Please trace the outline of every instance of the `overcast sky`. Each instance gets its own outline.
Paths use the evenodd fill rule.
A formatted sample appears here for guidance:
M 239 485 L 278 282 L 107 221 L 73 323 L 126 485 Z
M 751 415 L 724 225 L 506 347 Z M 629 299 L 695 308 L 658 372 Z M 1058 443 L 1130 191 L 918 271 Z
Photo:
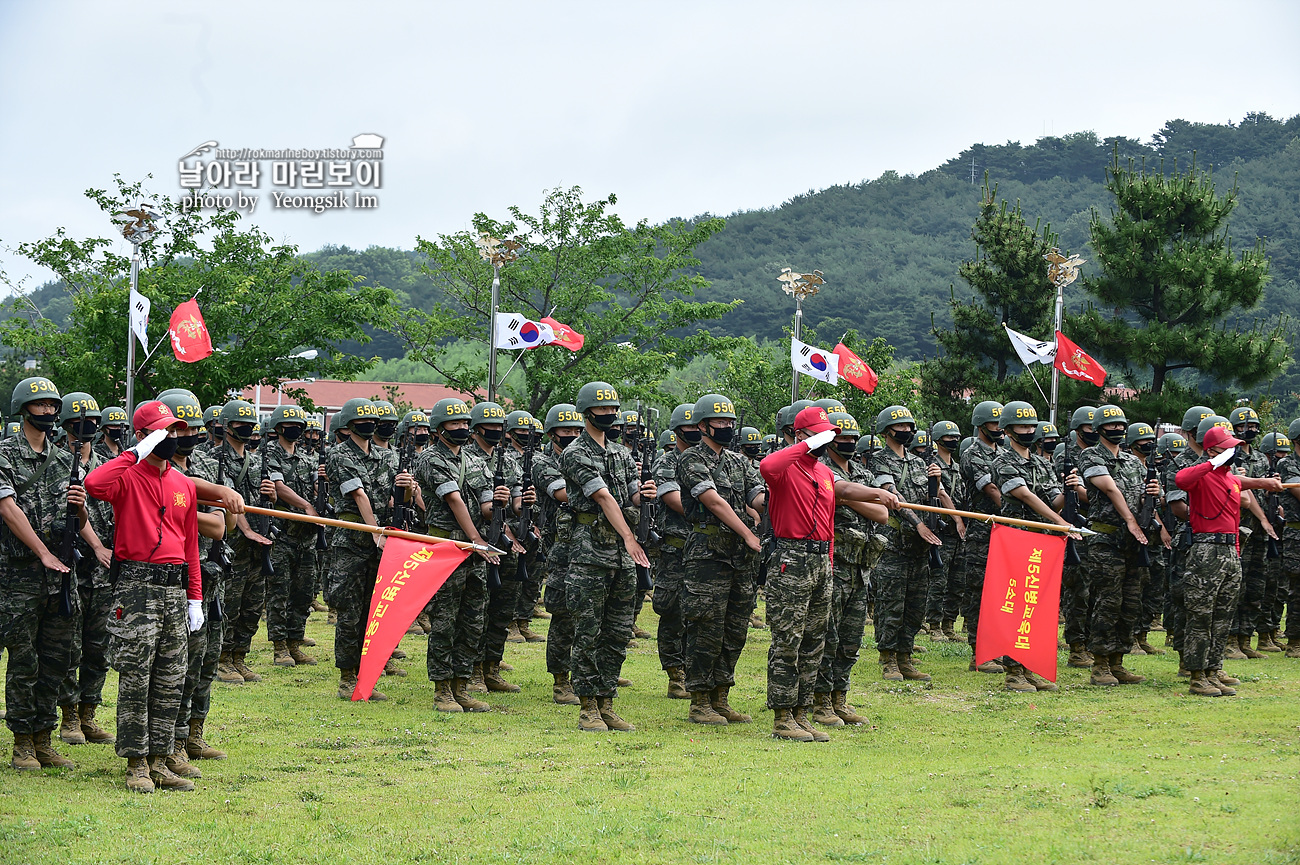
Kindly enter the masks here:
M 65 226 L 74 237 L 110 236 L 112 228 L 82 192 L 111 185 L 114 172 L 173 196 L 181 193 L 176 162 L 203 141 L 216 140 L 222 148 L 346 148 L 357 133 L 375 133 L 385 138 L 382 186 L 375 211 L 311 213 L 271 210 L 270 164 L 265 164 L 254 221 L 277 238 L 311 251 L 325 244 L 412 246 L 416 237 L 466 229 L 475 211 L 501 217 L 510 203 L 533 210 L 548 187 L 581 185 L 591 198 L 615 192 L 624 218 L 653 220 L 773 206 L 810 189 L 932 168 L 975 142 L 998 143 L 1089 129 L 1146 139 L 1169 118 L 1222 123 L 1261 110 L 1282 118 L 1300 112 L 1300 4 L 1289 2 L 856 2 L 439 3 L 435 2 L 24 2 L 0 0 L 0 269 L 38 284 L 49 278 L 12 253 L 13 246 Z

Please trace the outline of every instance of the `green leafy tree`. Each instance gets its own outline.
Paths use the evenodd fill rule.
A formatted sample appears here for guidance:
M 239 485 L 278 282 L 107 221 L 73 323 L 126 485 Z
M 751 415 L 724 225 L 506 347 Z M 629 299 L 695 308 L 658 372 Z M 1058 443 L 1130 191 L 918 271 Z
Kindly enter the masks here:
M 128 184 L 116 176 L 116 191 L 89 190 L 86 194 L 109 216 L 145 201 L 164 217 L 159 232 L 143 245 L 139 289 L 153 304 L 147 332 L 151 346 L 160 346 L 147 360 L 137 351 L 136 402 L 171 387 L 189 387 L 205 404 L 225 402 L 227 392 L 260 383 L 270 386 L 311 376 L 351 379 L 365 371 L 371 361 L 339 350 L 341 341 L 365 342 L 364 326 L 385 324 L 393 295 L 388 289 L 359 286 L 347 271 L 321 271 L 298 256 L 296 247 L 276 244 L 256 226 L 240 229 L 235 211 L 185 211 L 165 196 L 148 194 L 141 183 Z M 18 253 L 55 273 L 73 303 L 63 326 L 41 315 L 38 308 L 20 296 L 12 302 L 20 313 L 0 323 L 0 339 L 21 356 L 39 359 L 41 371 L 65 391 L 84 390 L 105 404 L 124 401 L 128 323 L 130 259 L 112 252 L 114 241 L 101 237 L 76 240 L 60 228 L 49 238 L 17 246 Z M 171 310 L 196 294 L 216 353 L 194 364 L 177 361 L 167 343 Z M 292 358 L 307 346 L 318 350 L 315 359 Z M 302 389 L 286 388 L 286 394 L 305 398 Z
M 519 241 L 518 258 L 502 267 L 499 310 L 538 319 L 550 315 L 586 336 L 584 346 L 576 353 L 553 345 L 517 353 L 524 385 L 501 384 L 501 395 L 533 413 L 554 402 L 572 399 L 585 381 L 606 380 L 618 387 L 624 399 L 666 404 L 673 397 L 660 386 L 668 373 L 696 356 L 733 345 L 735 339 L 715 338 L 698 324 L 732 311 L 740 301 L 700 303 L 691 298 L 707 281 L 693 273 L 695 247 L 723 227 L 722 219 L 651 226 L 644 221 L 630 227 L 608 209 L 616 203 L 615 196 L 584 203 L 579 187 L 549 192 L 536 215 L 511 206 L 509 220 L 500 221 L 478 213 L 473 220 L 474 231 L 441 236 L 435 241 L 418 238 L 417 249 L 429 259 L 425 268 L 440 296 L 428 309 L 409 309 L 395 326 L 409 348 L 408 357 L 428 364 L 451 386 L 469 393 L 485 391 L 488 367 L 490 300 L 493 267 L 481 258 L 475 243 L 481 234 Z M 466 360 L 450 347 L 457 338 L 485 346 L 478 360 Z M 500 367 L 507 368 L 517 359 L 514 352 L 502 352 Z
M 1237 189 L 1218 196 L 1209 175 L 1192 166 L 1186 171 L 1151 172 L 1130 162 L 1121 166 L 1117 155 L 1108 170 L 1106 187 L 1115 199 L 1108 221 L 1094 211 L 1091 223 L 1092 244 L 1100 274 L 1086 278 L 1083 287 L 1095 304 L 1068 318 L 1070 331 L 1087 340 L 1088 350 L 1120 365 L 1135 380 L 1148 385 L 1150 395 L 1161 397 L 1177 370 L 1196 370 L 1218 381 L 1248 387 L 1273 376 L 1286 365 L 1291 344 L 1285 319 L 1268 326 L 1227 326 L 1226 317 L 1248 311 L 1260 302 L 1270 269 L 1261 241 L 1239 255 L 1233 255 L 1227 220 L 1236 205 Z M 1178 409 L 1184 394 L 1170 394 L 1178 400 L 1151 400 L 1151 410 L 1165 410 L 1166 415 Z

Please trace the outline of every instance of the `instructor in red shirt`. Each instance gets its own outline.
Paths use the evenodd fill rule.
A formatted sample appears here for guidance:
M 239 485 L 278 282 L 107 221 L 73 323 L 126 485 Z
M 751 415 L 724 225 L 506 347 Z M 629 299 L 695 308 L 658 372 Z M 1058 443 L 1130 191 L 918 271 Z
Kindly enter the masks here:
M 795 443 L 763 459 L 759 469 L 768 486 L 768 507 L 777 549 L 776 567 L 770 569 L 765 588 L 771 643 L 768 661 L 768 706 L 774 710 L 774 737 L 799 741 L 829 741 L 829 735 L 812 727 L 806 714 L 813 701 L 816 674 L 821 660 L 829 616 L 832 581 L 831 557 L 836 503 L 858 502 L 869 506 L 871 519 L 884 523 L 889 509 L 898 508 L 898 499 L 886 491 L 835 478 L 830 468 L 818 460 L 838 432 L 823 408 L 812 406 L 800 411 L 794 421 Z

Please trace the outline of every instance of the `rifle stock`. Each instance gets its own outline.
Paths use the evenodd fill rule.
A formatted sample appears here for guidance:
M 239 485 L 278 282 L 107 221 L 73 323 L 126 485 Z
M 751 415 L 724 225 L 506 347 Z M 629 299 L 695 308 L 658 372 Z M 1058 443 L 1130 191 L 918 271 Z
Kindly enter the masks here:
M 1073 487 L 1066 484 L 1066 479 L 1074 471 L 1074 467 L 1070 452 L 1070 443 L 1068 439 L 1063 443 L 1062 474 L 1062 482 L 1064 489 L 1064 500 L 1060 516 L 1069 524 L 1083 528 L 1087 521 L 1078 513 L 1079 504 L 1077 491 Z M 1077 565 L 1081 563 L 1081 559 L 1078 553 L 1075 540 L 1067 536 L 1064 563 L 1068 565 Z

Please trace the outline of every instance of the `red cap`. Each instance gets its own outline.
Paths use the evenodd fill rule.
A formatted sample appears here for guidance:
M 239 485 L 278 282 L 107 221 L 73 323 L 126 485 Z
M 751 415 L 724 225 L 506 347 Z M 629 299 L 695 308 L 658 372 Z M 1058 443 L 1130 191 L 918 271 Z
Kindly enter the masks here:
M 803 430 L 813 434 L 838 429 L 829 420 L 826 412 L 823 408 L 815 406 L 803 408 L 797 415 L 793 425 L 795 430 Z
M 1214 426 L 1207 431 L 1203 439 L 1202 446 L 1205 449 L 1218 448 L 1225 448 L 1237 446 L 1244 444 L 1242 440 L 1236 438 L 1231 435 L 1228 430 L 1220 426 Z
M 152 431 L 169 427 L 177 424 L 186 425 L 186 421 L 175 417 L 169 407 L 161 401 L 155 400 L 143 403 L 136 408 L 133 417 L 133 428 L 137 430 L 147 430 Z

